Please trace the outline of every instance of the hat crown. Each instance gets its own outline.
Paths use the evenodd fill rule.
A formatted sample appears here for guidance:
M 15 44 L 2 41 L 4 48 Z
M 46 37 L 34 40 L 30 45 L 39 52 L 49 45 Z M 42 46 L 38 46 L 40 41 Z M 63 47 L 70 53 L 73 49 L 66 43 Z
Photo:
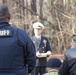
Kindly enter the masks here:
M 39 22 L 35 22 L 33 25 L 33 28 L 40 28 L 44 29 L 44 25 L 43 24 Z
M 62 63 L 61 62 L 58 58 L 53 58 L 49 59 L 47 63 L 47 67 L 54 68 L 59 68 L 60 67 Z

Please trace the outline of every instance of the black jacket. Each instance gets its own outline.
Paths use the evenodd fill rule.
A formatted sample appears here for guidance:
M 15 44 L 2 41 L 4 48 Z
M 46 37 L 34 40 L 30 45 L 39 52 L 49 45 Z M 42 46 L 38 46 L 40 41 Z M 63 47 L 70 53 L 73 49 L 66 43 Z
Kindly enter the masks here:
M 14 27 L 9 24 L 7 24 L 9 23 L 3 20 L 0 20 L 0 75 L 24 75 L 22 74 L 26 75 L 26 65 L 28 65 L 28 72 L 30 73 L 32 71 L 35 66 L 36 58 L 36 54 L 35 47 L 33 43 L 26 33 L 24 33 L 26 32 L 18 28 L 16 28 Z
M 64 53 L 64 60 L 62 65 L 59 70 L 59 75 L 76 75 L 76 48 L 72 48 L 68 50 Z
M 51 49 L 48 39 L 46 37 L 42 36 L 41 37 L 40 43 L 38 47 L 37 48 L 38 38 L 37 40 L 36 36 L 34 36 L 31 38 L 33 42 L 35 45 L 36 51 L 39 51 L 41 53 L 45 53 L 50 50 L 51 50 Z M 45 57 L 41 58 L 38 58 L 36 61 L 36 66 L 46 66 L 47 60 L 47 58 Z

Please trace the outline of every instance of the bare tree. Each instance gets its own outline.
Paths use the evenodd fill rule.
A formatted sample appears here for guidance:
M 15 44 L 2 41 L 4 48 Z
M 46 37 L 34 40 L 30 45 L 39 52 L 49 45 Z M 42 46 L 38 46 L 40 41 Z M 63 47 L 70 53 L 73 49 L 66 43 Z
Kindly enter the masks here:
M 72 34 L 76 33 L 76 7 L 75 9 L 76 5 L 76 0 L 0 0 L 1 3 L 5 3 L 9 7 L 11 15 L 12 19 L 11 17 L 10 23 L 14 25 L 15 26 L 19 27 L 25 30 L 26 30 L 30 37 L 31 35 L 32 37 L 32 33 L 31 32 L 33 31 L 32 24 L 37 21 L 38 21 L 42 22 L 45 26 L 45 28 L 43 34 L 45 36 L 49 38 L 50 44 L 52 49 L 52 53 L 62 53 L 67 49 L 70 47 L 70 39 L 72 38 L 70 38 Z

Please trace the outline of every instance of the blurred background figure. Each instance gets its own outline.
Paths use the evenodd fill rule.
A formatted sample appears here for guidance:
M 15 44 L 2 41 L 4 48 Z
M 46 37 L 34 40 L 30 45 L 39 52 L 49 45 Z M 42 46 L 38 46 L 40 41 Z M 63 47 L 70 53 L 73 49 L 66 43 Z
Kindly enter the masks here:
M 33 24 L 34 32 L 35 35 L 31 38 L 35 46 L 36 50 L 36 56 L 37 58 L 36 62 L 36 66 L 32 73 L 30 74 L 32 75 L 36 75 L 40 74 L 41 75 L 45 73 L 46 72 L 45 68 L 46 70 L 47 56 L 50 56 L 51 52 L 51 49 L 50 44 L 47 38 L 43 36 L 42 37 L 43 28 L 44 30 L 44 25 L 42 23 L 38 22 L 37 22 Z
M 60 59 L 56 58 L 50 58 L 47 63 L 46 72 L 46 73 L 42 75 L 58 75 L 58 71 L 60 66 L 61 66 L 62 62 L 61 63 Z
M 76 75 L 76 34 L 74 34 L 71 39 L 72 40 L 71 44 L 71 48 L 65 51 L 64 56 L 63 64 L 62 65 L 59 70 L 59 75 Z

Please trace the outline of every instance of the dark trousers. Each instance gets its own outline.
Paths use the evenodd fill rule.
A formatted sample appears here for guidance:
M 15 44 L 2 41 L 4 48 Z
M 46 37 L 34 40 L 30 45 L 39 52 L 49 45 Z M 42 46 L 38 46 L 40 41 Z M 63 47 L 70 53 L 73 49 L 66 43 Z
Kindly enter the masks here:
M 35 67 L 33 71 L 32 70 L 31 75 L 39 75 L 37 74 L 44 75 L 42 74 L 46 73 L 46 69 L 45 71 L 46 67 Z

